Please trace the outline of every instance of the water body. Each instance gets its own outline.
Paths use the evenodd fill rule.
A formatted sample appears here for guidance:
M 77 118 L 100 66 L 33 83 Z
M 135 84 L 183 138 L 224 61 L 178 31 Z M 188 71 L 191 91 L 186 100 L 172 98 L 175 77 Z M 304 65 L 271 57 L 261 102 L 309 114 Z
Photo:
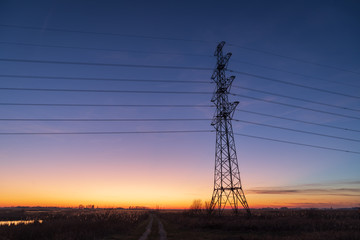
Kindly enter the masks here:
M 0 221 L 0 226 L 3 225 L 10 225 L 8 226 L 12 225 L 25 224 L 32 224 L 36 222 L 34 221 L 41 223 L 44 221 L 42 220 L 17 220 L 13 221 Z

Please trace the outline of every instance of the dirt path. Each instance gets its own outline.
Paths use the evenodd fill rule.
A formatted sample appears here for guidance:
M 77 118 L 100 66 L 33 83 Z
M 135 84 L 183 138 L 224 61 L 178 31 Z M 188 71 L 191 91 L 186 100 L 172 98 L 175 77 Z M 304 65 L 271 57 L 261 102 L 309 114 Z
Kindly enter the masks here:
M 147 226 L 145 231 L 141 237 L 140 236 L 139 240 L 145 240 L 149 237 L 147 236 L 151 233 L 152 223 L 153 225 L 153 220 L 154 218 L 152 214 L 150 216 L 150 220 L 148 225 Z
M 159 239 L 162 240 L 167 240 L 167 234 L 163 226 L 163 225 L 159 219 L 157 217 L 159 228 Z
M 165 230 L 163 225 L 160 220 L 156 215 L 151 214 L 150 217 L 150 221 L 146 228 L 145 232 L 143 234 L 139 239 L 140 240 L 147 240 L 149 235 L 150 235 L 154 220 L 157 221 L 159 227 L 158 232 L 159 240 L 167 240 L 167 234 Z

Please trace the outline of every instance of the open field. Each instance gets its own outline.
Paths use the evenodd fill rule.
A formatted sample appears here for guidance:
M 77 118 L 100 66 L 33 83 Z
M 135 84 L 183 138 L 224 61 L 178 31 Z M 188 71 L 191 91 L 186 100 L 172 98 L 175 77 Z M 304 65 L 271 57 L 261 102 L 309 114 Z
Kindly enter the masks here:
M 351 240 L 360 239 L 360 210 L 318 210 L 314 209 L 300 210 L 252 210 L 252 218 L 248 218 L 242 211 L 236 217 L 229 212 L 220 217 L 215 214 L 210 216 L 204 212 L 176 211 L 110 210 L 81 210 L 70 209 L 66 210 L 36 211 L 14 210 L 0 210 L 0 221 L 9 220 L 36 220 L 33 224 L 23 225 L 0 226 L 0 240 L 35 239 L 60 239 L 64 240 L 71 239 L 97 239 L 102 240 L 129 239 L 159 239 L 159 225 L 163 225 L 162 231 L 166 232 L 165 236 L 170 240 L 193 239 L 225 240 L 236 239 L 262 240 L 275 239 L 287 240 L 292 239 L 307 239 Z M 146 238 L 142 237 L 148 228 L 148 234 Z M 43 220 L 42 224 L 36 221 Z
M 237 217 L 229 214 L 221 217 L 214 216 L 210 217 L 204 214 L 198 214 L 194 215 L 186 212 L 182 214 L 168 212 L 160 215 L 168 232 L 168 239 L 209 239 L 230 240 L 234 239 L 255 240 L 279 239 L 284 240 L 295 239 L 297 240 L 324 239 L 328 240 L 337 239 L 351 240 L 360 239 L 360 214 L 358 210 L 320 210 L 311 209 L 307 210 L 253 210 L 251 219 L 247 217 L 244 212 L 240 213 Z
M 7 226 L 0 226 L 0 240 L 9 240 L 16 239 L 32 240 L 53 239 L 57 240 L 78 239 L 90 240 L 93 239 L 101 239 L 116 234 L 122 237 L 121 239 L 135 239 L 142 234 L 142 231 L 148 219 L 148 212 L 139 210 L 85 210 L 70 209 L 66 210 L 38 211 L 12 210 L 4 210 L 0 211 L 0 221 L 9 220 L 35 220 L 35 224 L 23 224 Z M 37 220 L 42 220 L 42 223 L 37 222 Z

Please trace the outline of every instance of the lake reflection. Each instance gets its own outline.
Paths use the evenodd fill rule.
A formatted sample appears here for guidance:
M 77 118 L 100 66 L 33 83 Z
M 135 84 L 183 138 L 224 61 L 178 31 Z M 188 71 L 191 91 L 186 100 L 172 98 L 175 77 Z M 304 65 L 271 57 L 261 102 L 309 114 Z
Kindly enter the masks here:
M 0 226 L 3 225 L 10 225 L 14 224 L 12 225 L 25 224 L 31 224 L 35 222 L 35 220 L 17 220 L 15 221 L 0 221 Z M 42 220 L 36 220 L 37 222 L 41 223 L 44 221 Z

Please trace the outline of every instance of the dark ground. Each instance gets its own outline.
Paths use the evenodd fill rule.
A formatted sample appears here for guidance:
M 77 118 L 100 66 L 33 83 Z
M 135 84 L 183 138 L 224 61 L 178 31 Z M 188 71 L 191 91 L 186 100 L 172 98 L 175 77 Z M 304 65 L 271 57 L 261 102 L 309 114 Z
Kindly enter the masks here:
M 177 211 L 154 211 L 163 224 L 169 240 L 193 239 L 226 240 L 240 239 L 253 240 L 257 239 L 266 240 L 288 240 L 292 239 L 299 240 L 318 240 L 322 239 L 331 240 L 360 240 L 360 213 L 359 209 L 345 210 L 327 210 L 306 209 L 302 210 L 252 210 L 252 215 L 249 219 L 243 211 L 235 216 L 227 212 L 221 217 L 215 214 L 210 216 L 205 212 Z M 86 240 L 97 239 L 138 239 L 142 235 L 149 220 L 149 211 L 131 210 L 92 210 L 58 209 L 34 211 L 22 209 L 1 209 L 0 214 L 0 220 L 42 220 L 44 222 L 25 225 L 0 226 L 0 240 L 30 240 L 34 239 L 38 240 L 49 239 L 59 240 L 82 239 Z

